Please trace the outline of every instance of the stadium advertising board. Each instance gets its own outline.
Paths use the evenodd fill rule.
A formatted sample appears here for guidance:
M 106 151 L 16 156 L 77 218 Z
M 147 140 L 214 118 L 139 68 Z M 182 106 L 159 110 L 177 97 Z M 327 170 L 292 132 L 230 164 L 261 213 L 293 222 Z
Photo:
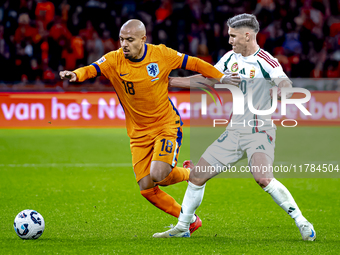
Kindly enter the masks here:
M 279 102 L 275 103 L 276 108 L 272 110 L 272 117 L 271 121 L 277 126 L 285 126 L 290 127 L 302 125 L 340 125 L 340 92 L 332 91 L 325 91 L 321 92 L 311 92 L 310 98 L 306 99 L 306 93 L 296 93 L 289 100 L 295 103 L 284 104 Z M 219 97 L 222 101 L 220 102 L 216 99 L 214 99 L 215 95 L 207 96 L 205 92 L 199 91 L 191 93 L 190 101 L 191 103 L 191 125 L 194 126 L 220 127 L 230 124 L 230 115 L 233 111 L 233 107 L 237 107 L 237 103 L 233 103 L 233 94 L 225 90 L 224 91 L 218 90 Z M 303 99 L 306 103 L 300 104 L 296 102 Z M 237 125 L 248 125 L 248 123 L 237 123 Z M 242 109 L 237 109 L 242 112 Z
M 120 127 L 125 125 L 125 117 L 124 112 L 115 93 L 102 93 L 98 92 L 78 93 L 71 92 L 69 93 L 0 93 L 0 128 L 25 127 L 40 127 L 44 128 L 63 127 Z M 300 125 L 340 125 L 340 92 L 332 91 L 323 92 L 311 92 L 311 99 L 303 106 L 311 113 L 310 117 L 305 115 L 300 111 L 296 105 L 292 104 L 287 105 L 285 117 L 281 115 L 281 105 L 279 102 L 272 118 L 277 126 L 284 126 L 289 124 L 286 119 L 295 120 Z M 186 127 L 191 124 L 206 126 L 213 126 L 213 120 L 221 119 L 220 126 L 226 125 L 229 118 L 232 110 L 232 94 L 226 91 L 218 93 L 223 95 L 222 105 L 219 103 L 215 104 L 212 98 L 207 97 L 206 114 L 202 114 L 202 104 L 201 99 L 202 93 L 175 92 L 169 93 L 169 97 L 178 110 Z M 306 96 L 297 94 L 292 97 L 299 98 Z
M 67 127 L 121 127 L 125 126 L 125 116 L 124 111 L 120 104 L 116 93 L 73 93 L 0 93 L 0 128 L 21 127 L 40 127 L 44 128 Z M 189 93 L 170 93 L 170 97 L 179 110 L 185 125 L 189 125 L 188 121 L 190 117 L 189 106 Z

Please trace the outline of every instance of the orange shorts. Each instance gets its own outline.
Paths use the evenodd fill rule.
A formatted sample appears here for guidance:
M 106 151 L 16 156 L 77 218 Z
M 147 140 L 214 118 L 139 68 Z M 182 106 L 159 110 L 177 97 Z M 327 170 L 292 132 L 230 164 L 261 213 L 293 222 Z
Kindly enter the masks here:
M 182 140 L 182 127 L 177 127 L 175 128 L 169 128 L 161 130 L 159 133 L 153 133 L 149 134 L 144 137 L 135 139 L 130 139 L 130 145 L 132 156 L 132 161 L 135 175 L 137 182 L 146 176 L 150 174 L 150 167 L 152 161 L 160 161 L 165 162 L 169 164 L 174 168 L 177 164 L 178 157 Z

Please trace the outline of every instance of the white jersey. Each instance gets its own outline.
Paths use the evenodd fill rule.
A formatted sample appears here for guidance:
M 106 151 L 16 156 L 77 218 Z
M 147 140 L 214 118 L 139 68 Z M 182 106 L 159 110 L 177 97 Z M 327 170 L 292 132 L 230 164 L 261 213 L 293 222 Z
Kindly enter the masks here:
M 257 110 L 267 110 L 271 108 L 270 88 L 279 84 L 283 80 L 291 81 L 287 77 L 278 61 L 267 52 L 260 48 L 257 52 L 252 55 L 245 57 L 232 51 L 227 52 L 219 61 L 215 66 L 220 72 L 225 72 L 227 69 L 232 72 L 238 73 L 241 79 L 239 86 L 244 95 L 244 100 L 245 104 L 244 109 L 244 115 L 231 115 L 231 118 L 228 124 L 227 130 L 237 130 L 242 133 L 255 133 L 271 129 L 276 129 L 276 127 L 271 120 L 271 115 L 258 115 L 251 112 L 248 106 L 248 94 L 249 90 L 252 90 L 252 101 L 253 107 Z

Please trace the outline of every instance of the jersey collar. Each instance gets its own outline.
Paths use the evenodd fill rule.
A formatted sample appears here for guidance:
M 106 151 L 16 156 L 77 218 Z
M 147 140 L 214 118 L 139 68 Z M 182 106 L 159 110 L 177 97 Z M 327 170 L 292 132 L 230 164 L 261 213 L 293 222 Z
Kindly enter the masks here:
M 260 46 L 259 48 L 253 56 L 256 56 L 258 54 L 261 49 Z
M 137 59 L 130 59 L 130 61 L 135 62 L 141 62 L 145 57 L 147 53 L 147 44 L 145 44 L 145 48 L 144 53 L 142 57 L 143 58 Z

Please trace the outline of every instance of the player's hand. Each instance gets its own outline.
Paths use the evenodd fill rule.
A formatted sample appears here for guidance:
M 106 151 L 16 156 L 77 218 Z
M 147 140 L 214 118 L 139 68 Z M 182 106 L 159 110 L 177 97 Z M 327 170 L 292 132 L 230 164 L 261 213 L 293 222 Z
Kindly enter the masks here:
M 75 82 L 77 79 L 77 77 L 75 73 L 70 71 L 60 71 L 60 73 L 59 74 L 61 79 L 69 79 L 70 82 Z
M 235 85 L 235 86 L 239 85 L 239 84 L 241 81 L 240 77 L 238 73 L 234 73 L 228 70 L 227 70 L 224 72 L 225 76 L 222 81 L 223 84 Z

